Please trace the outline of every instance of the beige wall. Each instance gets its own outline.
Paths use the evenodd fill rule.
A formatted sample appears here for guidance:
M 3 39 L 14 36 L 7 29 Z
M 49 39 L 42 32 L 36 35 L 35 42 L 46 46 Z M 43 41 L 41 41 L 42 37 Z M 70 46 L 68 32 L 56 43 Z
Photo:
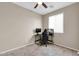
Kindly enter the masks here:
M 48 28 L 48 17 L 52 15 L 58 14 L 59 13 L 64 12 L 64 33 L 62 34 L 55 34 L 54 41 L 56 44 L 63 45 L 67 47 L 68 47 L 79 50 L 79 45 L 78 47 L 79 43 L 79 36 L 78 38 L 79 30 L 79 25 L 78 27 L 79 23 L 79 15 L 78 17 L 79 13 L 79 3 L 75 4 L 72 5 L 56 11 L 43 16 L 37 14 L 23 8 L 21 8 L 21 7 L 11 3 L 0 3 L 0 52 L 14 48 L 19 47 L 25 45 L 27 45 L 28 42 L 32 40 L 33 34 L 33 30 L 37 27 L 41 27 L 42 29 L 42 25 L 43 23 L 43 28 Z
M 66 7 L 62 9 L 60 9 L 58 10 L 43 16 L 43 28 L 48 28 L 48 17 L 52 15 L 58 14 L 59 13 L 64 12 L 64 33 L 62 34 L 55 34 L 54 40 L 55 44 L 61 45 L 67 47 L 74 49 L 79 50 L 79 3 L 77 3 Z
M 32 38 L 33 34 L 33 30 L 37 27 L 42 27 L 42 26 L 41 22 L 42 24 L 41 20 L 42 20 L 41 16 L 37 14 L 23 8 L 14 4 L 10 3 L 0 3 L 0 52 L 14 48 L 19 47 L 25 45 L 27 45 L 28 41 Z

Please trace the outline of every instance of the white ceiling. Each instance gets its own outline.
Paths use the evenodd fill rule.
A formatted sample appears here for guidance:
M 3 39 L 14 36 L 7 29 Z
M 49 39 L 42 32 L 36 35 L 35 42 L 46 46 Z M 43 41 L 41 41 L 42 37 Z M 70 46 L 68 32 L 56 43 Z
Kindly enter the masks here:
M 67 6 L 73 4 L 75 2 L 45 2 L 45 3 L 48 7 L 49 8 L 44 8 L 42 5 L 38 6 L 35 10 L 34 7 L 36 4 L 36 2 L 16 2 L 15 4 L 19 5 L 20 6 L 30 10 L 39 14 L 44 15 L 46 14 L 54 11 Z

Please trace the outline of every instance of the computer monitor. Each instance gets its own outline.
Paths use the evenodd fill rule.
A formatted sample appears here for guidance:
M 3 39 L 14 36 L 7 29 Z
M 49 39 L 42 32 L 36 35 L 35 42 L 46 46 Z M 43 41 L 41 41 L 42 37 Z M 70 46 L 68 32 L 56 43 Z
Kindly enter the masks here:
M 36 28 L 35 32 L 37 33 L 41 32 L 41 28 Z

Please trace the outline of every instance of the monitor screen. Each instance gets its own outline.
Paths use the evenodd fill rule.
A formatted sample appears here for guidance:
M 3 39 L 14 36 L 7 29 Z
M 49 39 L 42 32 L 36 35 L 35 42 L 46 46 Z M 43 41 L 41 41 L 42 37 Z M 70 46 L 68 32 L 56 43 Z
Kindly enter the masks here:
M 35 33 L 41 32 L 41 28 L 36 28 L 35 32 L 37 32 Z

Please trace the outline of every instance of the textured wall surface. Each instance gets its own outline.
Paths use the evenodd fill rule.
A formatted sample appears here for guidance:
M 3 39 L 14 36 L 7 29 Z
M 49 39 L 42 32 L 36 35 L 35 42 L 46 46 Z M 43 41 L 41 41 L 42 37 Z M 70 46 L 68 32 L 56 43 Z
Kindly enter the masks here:
M 64 33 L 60 34 L 61 33 L 56 33 L 54 38 L 54 42 L 59 45 L 60 45 L 74 49 L 79 50 L 79 45 L 78 47 L 79 43 L 79 3 L 75 3 L 75 4 L 68 6 L 64 8 L 60 9 L 48 14 L 43 16 L 43 28 L 48 28 L 48 17 L 51 16 L 56 15 L 54 14 L 62 13 L 63 11 L 64 15 Z
M 41 15 L 39 15 L 30 11 L 23 8 L 14 4 L 10 3 L 0 3 L 0 52 L 11 49 L 25 45 L 27 45 L 28 41 L 32 38 L 33 34 L 33 30 L 38 27 L 41 27 L 42 26 L 41 19 L 42 21 Z

